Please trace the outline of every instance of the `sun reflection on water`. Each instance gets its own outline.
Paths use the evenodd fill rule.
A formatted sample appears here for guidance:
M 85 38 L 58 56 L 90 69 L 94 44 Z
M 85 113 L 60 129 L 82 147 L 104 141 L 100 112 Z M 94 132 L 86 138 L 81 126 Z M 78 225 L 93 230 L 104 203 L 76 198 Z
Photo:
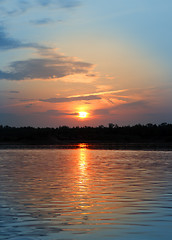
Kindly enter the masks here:
M 86 143 L 79 143 L 78 146 L 80 148 L 88 148 L 88 144 Z
M 86 169 L 87 165 L 86 156 L 86 152 L 87 150 L 83 148 L 81 149 L 80 150 L 79 165 L 80 173 L 81 171 L 81 176 L 85 177 L 86 174 L 87 176 Z
M 89 180 L 88 174 L 88 170 L 87 155 L 88 150 L 86 148 L 87 144 L 83 143 L 81 143 L 80 145 L 79 143 L 80 150 L 79 148 L 78 165 L 78 176 L 79 184 L 78 182 L 79 188 L 79 192 L 86 192 L 89 186 L 88 182 Z
M 162 153 L 144 152 L 91 150 L 87 148 L 87 144 L 81 142 L 80 148 L 69 150 L 40 150 L 32 151 L 28 150 L 18 151 L 7 151 L 0 154 L 1 160 L 0 177 L 1 181 L 0 198 L 0 210 L 4 215 L 3 219 L 4 239 L 13 239 L 15 234 L 17 234 L 18 239 L 22 236 L 26 238 L 34 233 L 35 239 L 40 239 L 40 234 L 45 233 L 45 238 L 41 238 L 45 240 L 57 238 L 57 234 L 61 235 L 58 239 L 71 239 L 72 234 L 90 234 L 90 239 L 95 239 L 94 234 L 102 233 L 102 239 L 109 239 L 103 234 L 104 230 L 111 231 L 113 236 L 117 232 L 123 234 L 124 229 L 127 232 L 134 229 L 135 233 L 139 232 L 138 225 L 139 222 L 143 232 L 147 220 L 151 226 L 152 222 L 147 219 L 155 219 L 154 225 L 158 216 L 162 217 L 166 222 L 166 215 L 155 215 L 157 203 L 166 206 L 162 200 L 161 202 L 163 192 L 165 188 L 166 180 L 171 179 L 171 152 L 163 162 L 162 157 Z M 167 207 L 170 202 L 169 186 L 167 186 L 168 195 L 167 202 Z M 28 228 L 27 232 L 25 231 L 24 224 Z M 160 173 L 162 178 L 158 181 Z M 18 229 L 18 233 L 16 233 L 16 226 Z
M 82 209 L 84 215 L 85 210 L 89 208 L 90 207 L 89 198 L 89 187 L 90 189 L 89 182 L 88 164 L 87 161 L 87 151 L 89 151 L 85 148 L 81 148 L 79 151 L 78 166 L 78 185 L 79 201 L 79 205 L 80 209 Z

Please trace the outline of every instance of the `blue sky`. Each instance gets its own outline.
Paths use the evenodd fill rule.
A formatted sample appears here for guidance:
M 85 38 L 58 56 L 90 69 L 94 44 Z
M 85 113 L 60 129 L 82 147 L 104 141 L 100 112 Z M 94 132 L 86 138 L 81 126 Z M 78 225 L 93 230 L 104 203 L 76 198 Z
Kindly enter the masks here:
M 123 125 L 153 122 L 151 123 L 172 122 L 171 102 L 172 52 L 171 44 L 172 40 L 172 2 L 168 0 L 161 1 L 157 0 L 129 0 L 93 0 L 0 0 L 0 92 L 0 124 L 14 126 L 57 126 L 62 125 L 77 126 L 88 125 L 95 126 L 111 122 Z M 88 112 L 87 118 L 82 120 L 77 116 L 80 111 Z

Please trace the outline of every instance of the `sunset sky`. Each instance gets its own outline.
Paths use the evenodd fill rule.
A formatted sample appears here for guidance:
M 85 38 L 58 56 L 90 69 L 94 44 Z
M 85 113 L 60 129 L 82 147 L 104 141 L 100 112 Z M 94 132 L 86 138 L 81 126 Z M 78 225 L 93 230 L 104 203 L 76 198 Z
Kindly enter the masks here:
M 0 125 L 46 127 L 57 127 L 61 125 L 76 126 L 97 126 L 112 123 L 120 125 L 128 125 L 152 123 L 172 122 L 172 0 L 166 0 L 33 0 L 0 0 Z M 85 117 L 81 118 L 79 112 L 86 112 Z

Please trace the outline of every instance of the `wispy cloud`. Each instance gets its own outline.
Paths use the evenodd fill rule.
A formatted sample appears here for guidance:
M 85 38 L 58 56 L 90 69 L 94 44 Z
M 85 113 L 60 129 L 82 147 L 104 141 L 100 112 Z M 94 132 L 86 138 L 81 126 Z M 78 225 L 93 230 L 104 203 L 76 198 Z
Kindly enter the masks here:
M 11 90 L 11 91 L 4 90 L 0 90 L 0 93 L 3 93 L 8 94 L 6 93 L 15 94 L 21 93 L 19 91 L 15 91 Z
M 51 116 L 61 116 L 66 115 L 71 116 L 69 115 L 74 116 L 78 115 L 78 113 L 72 113 L 56 110 L 53 109 L 51 110 L 51 109 L 44 112 L 36 112 L 34 113 L 38 115 Z
M 3 5 L 1 6 L 0 7 L 0 11 L 10 16 L 22 14 L 33 8 L 38 7 L 53 9 L 57 8 L 58 9 L 62 8 L 67 9 L 75 8 L 79 6 L 80 6 L 82 1 L 78 0 L 15 0 L 13 1 L 14 5 L 11 4 L 11 0 L 0 0 L 0 5 Z
M 128 90 L 126 89 L 122 89 L 124 90 L 118 90 L 106 91 L 91 93 L 87 94 L 77 95 L 70 96 L 70 98 L 75 97 L 81 97 L 94 96 L 103 95 L 117 93 L 123 92 Z
M 132 90 L 124 89 L 126 90 L 119 90 L 119 94 L 121 92 L 127 91 L 127 96 L 118 95 L 114 94 L 111 96 L 107 95 L 106 97 L 106 94 L 101 96 L 101 98 L 106 100 L 111 104 L 105 105 L 102 106 L 104 107 L 97 109 L 93 110 L 93 114 L 95 115 L 104 116 L 112 116 L 118 114 L 127 114 L 130 112 L 134 113 L 135 112 L 139 113 L 139 112 L 147 110 L 151 110 L 153 105 L 152 104 L 152 98 L 150 99 L 144 95 L 143 96 L 139 95 L 140 96 L 136 95 L 136 93 L 134 89 Z
M 90 93 L 90 94 L 75 95 L 64 98 L 54 98 L 44 99 L 40 99 L 40 101 L 52 103 L 58 103 L 67 102 L 80 101 L 84 100 L 89 101 L 94 100 L 98 100 L 102 99 L 101 95 L 111 94 L 118 93 L 126 91 L 125 89 L 123 90 L 117 90 L 101 92 Z
M 110 112 L 108 108 L 104 108 L 102 109 L 98 109 L 94 110 L 94 115 L 97 116 L 95 115 L 102 116 L 107 116 L 111 113 Z
M 81 1 L 77 0 L 38 0 L 38 4 L 40 4 L 42 6 L 49 6 L 53 5 L 61 8 L 71 8 L 79 6 L 81 3 Z
M 77 0 L 60 0 L 58 1 L 60 6 L 60 7 L 65 8 L 72 8 L 77 7 L 81 5 L 81 1 Z
M 9 91 L 9 93 L 12 93 L 17 94 L 21 92 L 17 91 Z
M 122 110 L 127 109 L 135 109 L 139 110 L 137 109 L 145 107 L 147 108 L 149 105 L 148 101 L 142 100 L 138 100 L 140 101 L 134 101 L 121 104 L 114 107 L 113 109 L 118 109 Z
M 70 97 L 66 98 L 68 97 L 64 98 L 53 98 L 45 99 L 41 99 L 39 100 L 43 102 L 56 103 L 71 102 L 76 101 L 80 101 L 84 100 L 88 101 L 93 100 L 101 99 L 100 97 L 96 96 L 82 96 L 78 97 Z
M 39 26 L 50 24 L 55 23 L 59 22 L 58 23 L 62 22 L 62 20 L 54 20 L 50 18 L 43 18 L 39 19 L 33 20 L 30 22 L 36 25 L 41 25 Z
M 98 115 L 105 116 L 116 114 L 121 110 L 122 110 L 124 114 L 125 111 L 123 110 L 136 110 L 138 113 L 138 110 L 145 108 L 149 108 L 150 104 L 148 101 L 142 100 L 138 100 L 140 101 L 135 101 L 129 102 L 118 104 L 118 105 L 107 108 L 103 108 L 92 111 L 94 112 L 94 115 Z
M 32 104 L 27 104 L 29 105 L 25 105 L 25 108 L 30 108 L 34 105 Z

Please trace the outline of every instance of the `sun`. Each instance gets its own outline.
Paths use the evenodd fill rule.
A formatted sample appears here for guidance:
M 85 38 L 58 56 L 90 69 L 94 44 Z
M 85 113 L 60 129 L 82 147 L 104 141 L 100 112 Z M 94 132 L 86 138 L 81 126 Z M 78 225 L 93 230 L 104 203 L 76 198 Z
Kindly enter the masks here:
M 78 114 L 79 118 L 83 118 L 82 119 L 87 117 L 88 113 L 86 112 L 78 112 Z

